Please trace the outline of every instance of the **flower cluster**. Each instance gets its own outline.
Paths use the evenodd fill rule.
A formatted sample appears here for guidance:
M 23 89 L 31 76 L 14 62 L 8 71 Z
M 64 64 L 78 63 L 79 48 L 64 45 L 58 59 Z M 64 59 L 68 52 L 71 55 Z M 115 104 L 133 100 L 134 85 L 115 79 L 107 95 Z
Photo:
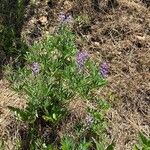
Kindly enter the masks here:
M 32 73 L 34 76 L 38 74 L 39 74 L 40 70 L 40 65 L 36 62 L 34 62 L 31 67 Z
M 70 14 L 66 14 L 62 12 L 61 12 L 59 16 L 59 20 L 61 24 L 64 24 L 71 23 L 73 20 L 72 16 Z
M 90 127 L 93 123 L 94 122 L 94 118 L 89 114 L 88 114 L 85 119 L 85 125 L 86 127 Z
M 77 53 L 76 60 L 76 61 L 78 68 L 79 71 L 82 71 L 84 67 L 84 65 L 86 61 L 89 57 L 88 53 L 85 51 L 80 51 Z
M 106 77 L 108 73 L 108 67 L 107 63 L 102 63 L 104 64 L 100 65 L 100 72 L 103 77 Z

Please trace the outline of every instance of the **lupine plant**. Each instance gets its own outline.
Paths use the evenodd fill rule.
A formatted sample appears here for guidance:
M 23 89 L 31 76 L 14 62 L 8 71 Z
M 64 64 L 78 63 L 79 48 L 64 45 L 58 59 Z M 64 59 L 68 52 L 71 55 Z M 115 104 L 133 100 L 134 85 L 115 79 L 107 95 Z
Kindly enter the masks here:
M 106 83 L 103 77 L 107 73 L 106 66 L 101 69 L 98 64 L 93 61 L 90 56 L 86 50 L 77 50 L 75 43 L 75 36 L 67 26 L 63 22 L 68 18 L 61 16 L 61 26 L 58 32 L 53 35 L 46 36 L 42 41 L 36 43 L 32 46 L 30 51 L 25 55 L 26 61 L 25 67 L 19 69 L 16 76 L 12 75 L 10 76 L 14 83 L 14 88 L 18 90 L 22 90 L 25 95 L 27 99 L 26 109 L 21 109 L 12 107 L 8 107 L 12 110 L 15 111 L 18 118 L 25 122 L 29 124 L 30 139 L 38 139 L 38 128 L 39 124 L 46 124 L 50 126 L 55 131 L 56 127 L 66 116 L 69 113 L 67 108 L 70 101 L 77 95 L 85 99 L 85 100 L 89 100 L 94 97 L 92 91 L 98 88 Z M 104 116 L 102 116 L 102 112 L 90 109 L 87 114 L 87 116 L 83 124 L 83 129 L 81 133 L 79 133 L 78 144 L 76 144 L 69 139 L 64 137 L 61 143 L 62 144 L 61 149 L 66 150 L 74 149 L 85 150 L 89 149 L 95 140 L 90 141 L 86 141 L 86 136 L 81 138 L 81 134 L 82 136 L 86 135 L 86 129 L 90 129 L 96 136 L 94 137 L 100 136 L 102 129 Z M 35 150 L 37 145 L 30 148 Z M 105 105 L 101 105 L 101 109 L 102 111 Z M 38 143 L 34 141 L 33 143 Z
M 106 77 L 108 74 L 108 67 L 107 63 L 104 63 L 100 65 L 100 72 L 103 77 Z

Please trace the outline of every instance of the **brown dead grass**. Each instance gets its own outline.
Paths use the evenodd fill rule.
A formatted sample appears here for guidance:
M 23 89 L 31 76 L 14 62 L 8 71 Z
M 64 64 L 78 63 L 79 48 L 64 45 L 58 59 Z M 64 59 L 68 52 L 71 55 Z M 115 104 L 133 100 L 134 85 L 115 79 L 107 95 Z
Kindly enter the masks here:
M 110 121 L 111 125 L 110 124 L 111 129 L 109 131 L 112 137 L 116 139 L 116 149 L 119 150 L 125 149 L 126 150 L 131 150 L 133 146 L 137 139 L 137 133 L 140 131 L 144 132 L 146 135 L 150 136 L 150 75 L 150 36 L 149 31 L 150 23 L 150 13 L 148 9 L 140 2 L 121 0 L 119 8 L 115 10 L 109 12 L 105 15 L 100 15 L 96 18 L 93 32 L 94 38 L 90 41 L 90 45 L 92 45 L 91 51 L 95 54 L 97 59 L 100 58 L 100 61 L 105 61 L 109 63 L 110 69 L 110 73 L 108 79 L 109 84 L 106 88 L 99 92 L 100 96 L 104 93 L 104 98 L 108 97 L 107 99 L 111 102 L 113 106 L 109 113 L 108 117 Z M 100 41 L 99 47 L 93 48 L 94 43 Z M 96 20 L 100 20 L 101 22 L 97 21 Z M 116 101 L 112 101 L 112 99 Z
M 16 93 L 12 90 L 10 88 L 9 83 L 5 80 L 0 80 L 0 140 L 4 140 L 5 150 L 11 150 L 15 149 L 15 145 L 16 141 L 19 136 L 19 131 L 21 127 L 23 124 L 19 121 L 18 121 L 14 118 L 14 114 L 6 107 L 9 106 L 10 106 L 22 108 L 25 106 L 25 102 L 24 98 Z
M 111 139 L 116 138 L 116 146 L 115 150 L 131 150 L 133 146 L 137 141 L 137 136 L 139 131 L 143 131 L 146 135 L 150 136 L 150 10 L 141 0 L 119 0 L 119 5 L 116 9 L 108 10 L 106 4 L 106 0 L 102 1 L 100 12 L 95 12 L 90 5 L 90 1 L 83 1 L 79 0 L 73 1 L 65 0 L 55 4 L 50 7 L 44 1 L 42 2 L 38 1 L 33 10 L 34 12 L 30 20 L 25 23 L 22 34 L 23 36 L 29 44 L 38 39 L 43 35 L 54 31 L 58 22 L 57 19 L 58 15 L 61 11 L 68 12 L 72 11 L 74 16 L 78 16 L 78 14 L 87 13 L 90 19 L 90 26 L 86 33 L 84 32 L 83 27 L 74 26 L 74 30 L 77 31 L 79 48 L 88 50 L 92 57 L 100 62 L 107 62 L 110 69 L 108 79 L 108 85 L 98 91 L 99 95 L 111 103 L 112 107 L 109 112 L 107 117 L 110 123 L 110 127 L 108 130 Z M 5 126 L 10 123 L 8 117 L 12 115 L 10 113 L 6 108 L 7 105 L 18 106 L 22 106 L 22 99 L 8 88 L 5 82 L 1 81 L 0 84 L 0 110 L 3 121 L 2 125 L 2 131 L 5 131 Z M 76 109 L 71 110 L 78 116 L 82 116 L 82 112 L 79 113 L 78 110 L 84 111 L 80 107 L 85 107 L 78 101 L 69 106 Z M 38 19 L 43 16 L 47 18 L 45 24 Z

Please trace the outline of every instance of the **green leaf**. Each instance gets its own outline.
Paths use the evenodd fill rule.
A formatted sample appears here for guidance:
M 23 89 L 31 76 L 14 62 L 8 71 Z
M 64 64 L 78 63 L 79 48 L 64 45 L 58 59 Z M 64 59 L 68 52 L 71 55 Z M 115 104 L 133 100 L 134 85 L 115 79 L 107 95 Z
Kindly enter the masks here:
M 91 144 L 91 142 L 86 142 L 85 137 L 84 140 L 80 142 L 78 149 L 79 150 L 88 150 L 90 148 Z
M 18 108 L 10 106 L 7 107 L 12 111 L 14 111 L 19 118 L 22 117 L 21 118 L 21 120 L 26 120 L 27 118 L 26 112 Z M 20 117 L 19 117 L 19 116 L 20 116 Z
M 139 149 L 137 145 L 135 145 L 133 149 L 134 150 L 140 150 L 140 147 Z
M 26 122 L 27 121 L 31 123 L 32 123 L 35 121 L 35 117 L 36 118 L 34 113 L 33 112 L 29 112 L 24 110 L 22 110 L 18 108 L 10 106 L 7 107 L 12 111 L 14 111 L 18 119 L 19 119 Z
M 4 143 L 4 141 L 2 140 L 0 140 L 0 150 L 5 150 Z
M 94 142 L 96 145 L 96 150 L 104 150 L 104 148 L 103 144 L 98 142 L 93 138 L 92 138 Z
M 114 140 L 106 149 L 107 150 L 114 150 L 115 144 Z
M 75 144 L 72 138 L 70 137 L 64 137 L 61 141 L 61 149 L 64 150 L 75 150 Z
M 54 120 L 57 120 L 56 115 L 54 112 L 53 115 L 52 115 Z
M 149 145 L 150 147 L 150 140 L 148 140 L 148 139 L 144 134 L 140 132 L 139 134 L 140 140 L 142 143 L 143 144 L 147 145 L 148 146 Z
M 52 117 L 43 115 L 42 118 L 46 121 L 53 122 L 53 118 Z
M 144 134 L 140 132 L 139 135 L 139 145 L 135 145 L 133 149 L 134 150 L 150 150 L 150 139 L 144 135 Z

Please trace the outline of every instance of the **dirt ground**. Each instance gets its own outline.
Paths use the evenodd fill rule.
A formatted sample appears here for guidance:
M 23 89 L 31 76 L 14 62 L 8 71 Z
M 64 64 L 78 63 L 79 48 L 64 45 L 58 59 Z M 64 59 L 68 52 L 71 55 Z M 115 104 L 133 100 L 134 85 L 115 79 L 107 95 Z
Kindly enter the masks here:
M 81 1 L 83 0 L 65 0 L 46 2 L 48 1 L 37 0 L 35 4 L 28 5 L 26 9 L 25 20 L 22 30 L 22 37 L 30 46 L 35 41 L 39 40 L 44 34 L 48 34 L 54 32 L 58 25 L 58 16 L 61 12 L 70 13 L 75 19 L 79 16 L 88 16 L 83 23 L 74 22 L 73 29 L 77 35 L 77 44 L 79 49 L 84 49 L 88 51 L 94 59 L 101 63 L 103 62 L 107 62 L 109 66 L 109 74 L 107 78 L 108 82 L 107 86 L 98 91 L 99 96 L 106 100 L 112 105 L 107 116 L 109 123 L 108 134 L 110 139 L 116 139 L 116 146 L 115 150 L 131 150 L 138 139 L 138 132 L 140 131 L 144 132 L 147 136 L 150 136 L 150 12 L 149 1 L 135 0 L 118 0 L 119 3 L 117 7 L 112 9 L 108 8 L 106 0 L 102 1 L 99 11 L 94 10 L 89 0 Z M 12 114 L 5 107 L 9 105 L 23 107 L 25 103 L 23 98 L 9 89 L 9 84 L 4 80 L 0 80 L 0 119 L 1 135 L 6 135 L 7 131 L 7 128 L 11 122 Z M 12 148 L 7 148 L 11 150 Z

